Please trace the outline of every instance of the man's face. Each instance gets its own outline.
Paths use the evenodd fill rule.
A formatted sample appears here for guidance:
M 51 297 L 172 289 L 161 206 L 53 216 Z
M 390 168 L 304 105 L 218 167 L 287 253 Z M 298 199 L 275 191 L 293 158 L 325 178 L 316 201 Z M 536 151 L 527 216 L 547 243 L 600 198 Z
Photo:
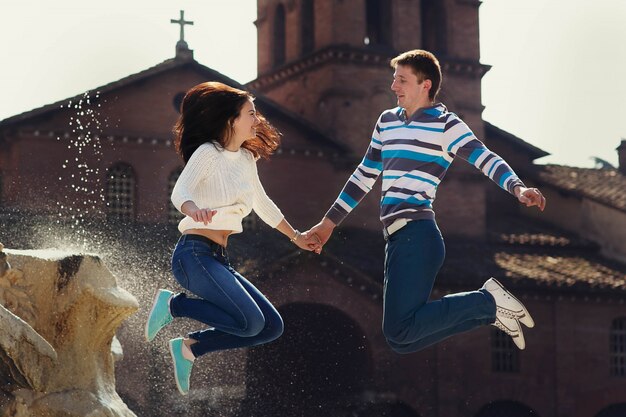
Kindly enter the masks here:
M 414 73 L 411 67 L 402 65 L 397 65 L 394 74 L 394 80 L 391 86 L 392 91 L 396 94 L 398 106 L 402 107 L 408 110 L 412 109 L 419 105 L 423 104 L 425 100 L 429 102 L 428 95 L 429 90 L 432 83 L 430 80 L 424 80 L 420 84 L 417 76 Z

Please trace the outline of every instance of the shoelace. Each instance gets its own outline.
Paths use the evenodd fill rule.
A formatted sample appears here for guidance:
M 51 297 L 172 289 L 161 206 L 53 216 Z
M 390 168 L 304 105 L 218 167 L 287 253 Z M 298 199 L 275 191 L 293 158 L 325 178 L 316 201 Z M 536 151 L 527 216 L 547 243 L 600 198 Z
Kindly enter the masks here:
M 496 320 L 493 324 L 495 326 L 499 329 L 506 333 L 507 335 L 512 336 L 517 336 L 516 332 L 511 331 L 511 330 L 506 327 L 497 319 Z
M 497 311 L 496 312 L 498 315 L 506 317 L 506 318 L 517 319 L 521 318 L 525 316 L 525 314 L 517 314 L 511 311 L 512 310 L 505 309 L 501 307 L 497 307 Z

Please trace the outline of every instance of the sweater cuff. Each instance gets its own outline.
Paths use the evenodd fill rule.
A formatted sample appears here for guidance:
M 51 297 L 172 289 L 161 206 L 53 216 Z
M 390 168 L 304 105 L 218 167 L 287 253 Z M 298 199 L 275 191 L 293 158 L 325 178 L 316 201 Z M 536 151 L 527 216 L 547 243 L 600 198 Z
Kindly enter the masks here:
M 348 213 L 342 208 L 336 204 L 335 203 L 328 211 L 325 215 L 325 217 L 326 217 L 330 220 L 337 226 L 347 217 Z
M 175 194 L 173 193 L 171 197 L 171 201 L 175 208 L 181 213 L 182 213 L 182 206 L 185 202 L 189 201 L 193 201 L 191 197 L 189 196 L 179 194 Z
M 518 178 L 515 180 L 510 182 L 508 189 L 509 193 L 515 196 L 515 192 L 514 191 L 515 187 L 520 186 L 526 188 L 527 188 L 523 182 Z

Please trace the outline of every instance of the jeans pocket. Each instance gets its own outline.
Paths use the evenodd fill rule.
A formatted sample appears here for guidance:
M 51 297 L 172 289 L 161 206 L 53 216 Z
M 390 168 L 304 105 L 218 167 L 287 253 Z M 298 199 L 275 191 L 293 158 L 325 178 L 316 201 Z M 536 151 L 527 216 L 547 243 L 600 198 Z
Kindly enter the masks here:
M 182 265 L 182 263 L 179 258 L 172 263 L 172 272 L 175 278 L 185 289 L 189 289 L 189 280 L 187 274 L 186 274 Z

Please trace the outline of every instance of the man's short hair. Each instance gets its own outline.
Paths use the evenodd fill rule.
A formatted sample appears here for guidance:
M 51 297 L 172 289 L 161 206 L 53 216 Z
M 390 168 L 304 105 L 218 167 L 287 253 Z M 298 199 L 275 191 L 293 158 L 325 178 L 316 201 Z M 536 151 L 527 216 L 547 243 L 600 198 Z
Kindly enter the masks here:
M 395 69 L 399 65 L 407 66 L 411 68 L 418 79 L 419 84 L 420 83 L 427 79 L 431 79 L 432 86 L 429 92 L 429 98 L 434 101 L 440 89 L 442 80 L 441 68 L 438 60 L 432 53 L 425 50 L 415 49 L 403 53 L 392 59 L 390 62 L 391 67 Z

